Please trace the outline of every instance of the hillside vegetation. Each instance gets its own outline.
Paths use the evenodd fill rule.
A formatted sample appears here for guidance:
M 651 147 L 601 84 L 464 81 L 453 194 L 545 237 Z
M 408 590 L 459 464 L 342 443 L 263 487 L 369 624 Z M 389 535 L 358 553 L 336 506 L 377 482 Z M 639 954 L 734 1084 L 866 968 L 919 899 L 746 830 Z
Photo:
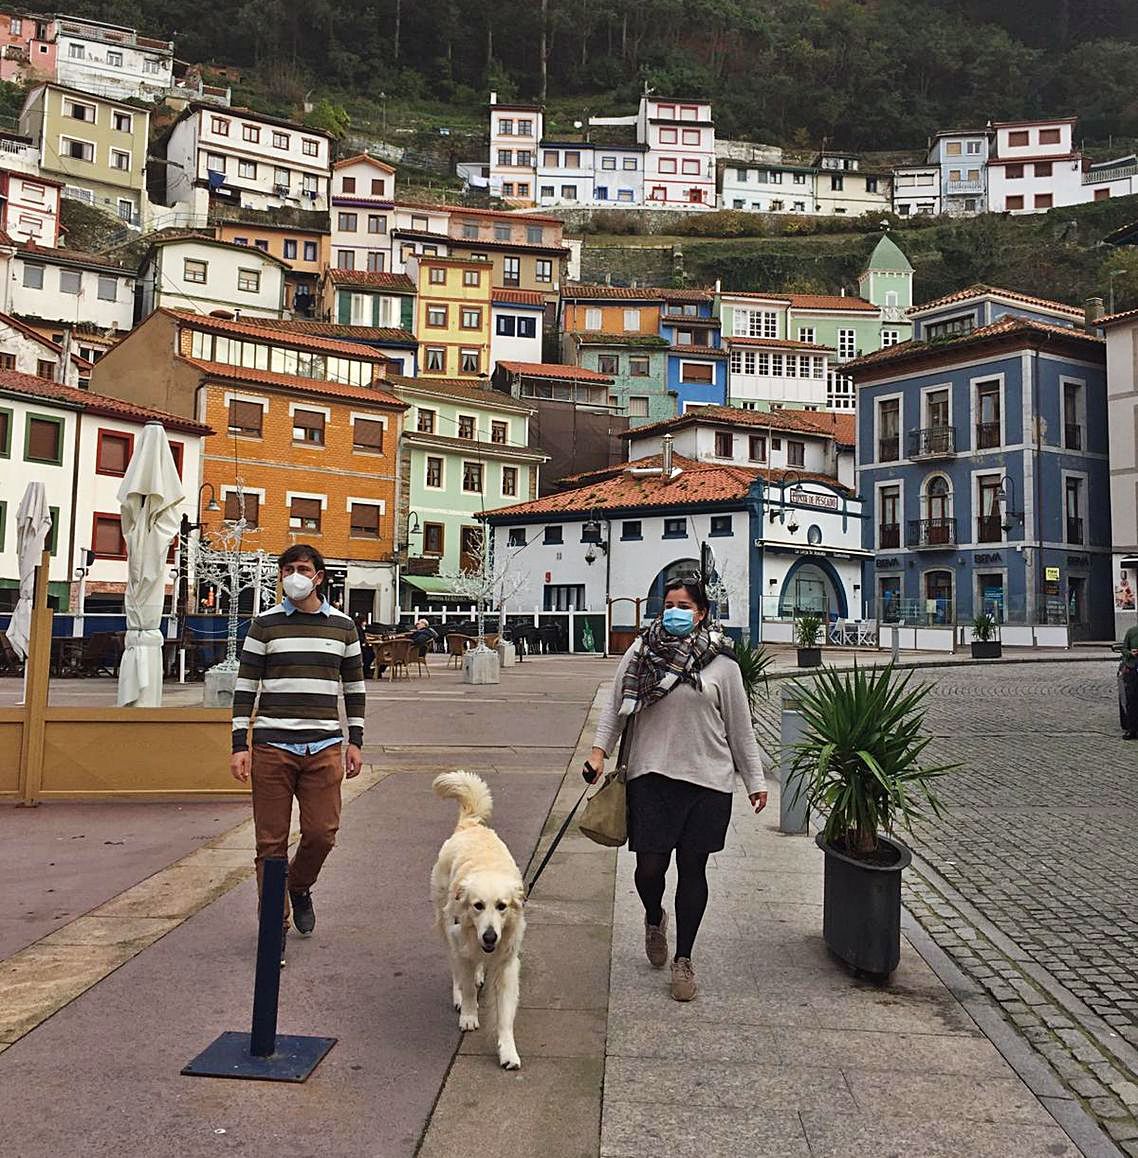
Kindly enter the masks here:
M 341 101 L 358 121 L 381 122 L 386 111 L 391 134 L 436 118 L 452 129 L 481 128 L 487 90 L 548 102 L 555 129 L 587 115 L 629 111 L 645 82 L 662 91 L 713 98 L 720 135 L 798 146 L 832 145 L 860 149 L 921 147 L 936 129 L 1044 114 L 1079 113 L 1087 140 L 1138 136 L 1138 5 L 1131 0 L 844 0 L 448 0 L 238 0 L 72 0 L 67 11 L 135 25 L 151 35 L 174 36 L 179 59 L 223 64 L 243 71 L 236 93 L 270 111 L 295 113 L 309 91 Z

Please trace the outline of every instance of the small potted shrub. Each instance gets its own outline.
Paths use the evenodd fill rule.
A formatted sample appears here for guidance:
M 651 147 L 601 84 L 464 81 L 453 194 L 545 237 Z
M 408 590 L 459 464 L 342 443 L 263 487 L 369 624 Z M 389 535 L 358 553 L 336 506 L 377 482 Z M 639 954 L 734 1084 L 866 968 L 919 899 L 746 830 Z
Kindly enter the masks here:
M 972 632 L 971 653 L 973 659 L 987 659 L 1000 658 L 1002 654 L 1002 643 L 998 636 L 998 623 L 990 613 L 982 613 L 975 617 L 972 624 Z
M 930 738 L 923 730 L 928 684 L 910 688 L 911 673 L 901 676 L 892 666 L 867 668 L 855 666 L 851 673 L 824 669 L 806 685 L 797 685 L 804 725 L 803 739 L 794 747 L 787 787 L 825 819 L 825 827 L 815 840 L 825 853 L 823 935 L 829 949 L 853 968 L 884 979 L 896 968 L 900 958 L 901 871 L 911 862 L 911 851 L 891 834 L 898 820 L 908 826 L 929 812 L 939 815 L 939 804 L 930 782 L 950 769 L 946 766 L 929 766 L 921 759 Z
M 821 617 L 811 612 L 801 616 L 796 622 L 795 631 L 797 647 L 797 661 L 799 667 L 815 667 L 821 665 L 821 651 L 819 640 L 823 624 Z
M 773 656 L 769 655 L 762 646 L 754 647 L 746 637 L 734 640 L 734 654 L 739 667 L 744 689 L 746 693 L 753 721 L 760 697 L 768 690 L 768 681 L 767 670 L 773 661 Z

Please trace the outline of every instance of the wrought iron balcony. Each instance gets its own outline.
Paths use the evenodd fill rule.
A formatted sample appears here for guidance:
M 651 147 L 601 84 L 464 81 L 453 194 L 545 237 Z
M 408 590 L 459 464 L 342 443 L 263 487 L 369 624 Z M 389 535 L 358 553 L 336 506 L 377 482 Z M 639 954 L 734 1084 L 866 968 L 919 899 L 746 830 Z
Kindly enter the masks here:
M 879 550 L 895 549 L 900 547 L 900 525 L 897 523 L 880 524 L 878 529 L 879 539 Z
M 1078 450 L 1083 449 L 1083 433 L 1081 425 L 1067 423 L 1064 427 L 1064 447 L 1069 449 Z
M 1084 519 L 1068 515 L 1066 521 L 1066 542 L 1070 544 L 1076 544 L 1080 545 L 1084 544 Z
M 984 192 L 984 184 L 982 180 L 956 180 L 948 179 L 946 183 L 946 191 L 950 194 L 977 194 Z
M 909 458 L 930 458 L 955 455 L 955 426 L 934 426 L 934 427 L 909 430 Z
M 881 437 L 878 441 L 878 462 L 889 462 L 898 461 L 900 457 L 900 442 L 899 435 L 895 435 Z
M 976 428 L 976 449 L 985 449 L 996 448 L 1001 445 L 1002 434 L 1000 421 L 989 423 L 977 423 Z
M 930 549 L 953 547 L 957 542 L 955 518 L 935 518 L 908 521 L 907 546 L 911 548 Z

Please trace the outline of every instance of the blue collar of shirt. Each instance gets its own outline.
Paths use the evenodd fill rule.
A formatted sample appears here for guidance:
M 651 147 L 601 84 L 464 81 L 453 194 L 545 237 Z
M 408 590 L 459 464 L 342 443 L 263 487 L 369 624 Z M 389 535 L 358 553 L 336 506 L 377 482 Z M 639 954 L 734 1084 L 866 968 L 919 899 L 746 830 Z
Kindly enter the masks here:
M 282 598 L 282 607 L 286 615 L 290 616 L 298 609 L 291 599 L 286 596 Z M 316 613 L 326 616 L 330 616 L 333 610 L 329 600 L 325 597 L 322 602 L 321 606 Z

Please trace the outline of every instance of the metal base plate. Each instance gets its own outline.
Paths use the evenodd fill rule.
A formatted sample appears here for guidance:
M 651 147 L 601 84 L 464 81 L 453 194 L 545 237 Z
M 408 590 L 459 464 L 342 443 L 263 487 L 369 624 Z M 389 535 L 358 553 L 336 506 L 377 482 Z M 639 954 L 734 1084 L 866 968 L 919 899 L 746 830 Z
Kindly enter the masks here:
M 276 1035 L 276 1051 L 268 1057 L 255 1057 L 250 1052 L 251 1039 L 248 1033 L 229 1031 L 224 1033 L 182 1069 L 182 1075 L 293 1082 L 304 1082 L 336 1042 L 338 1038 L 308 1036 Z

